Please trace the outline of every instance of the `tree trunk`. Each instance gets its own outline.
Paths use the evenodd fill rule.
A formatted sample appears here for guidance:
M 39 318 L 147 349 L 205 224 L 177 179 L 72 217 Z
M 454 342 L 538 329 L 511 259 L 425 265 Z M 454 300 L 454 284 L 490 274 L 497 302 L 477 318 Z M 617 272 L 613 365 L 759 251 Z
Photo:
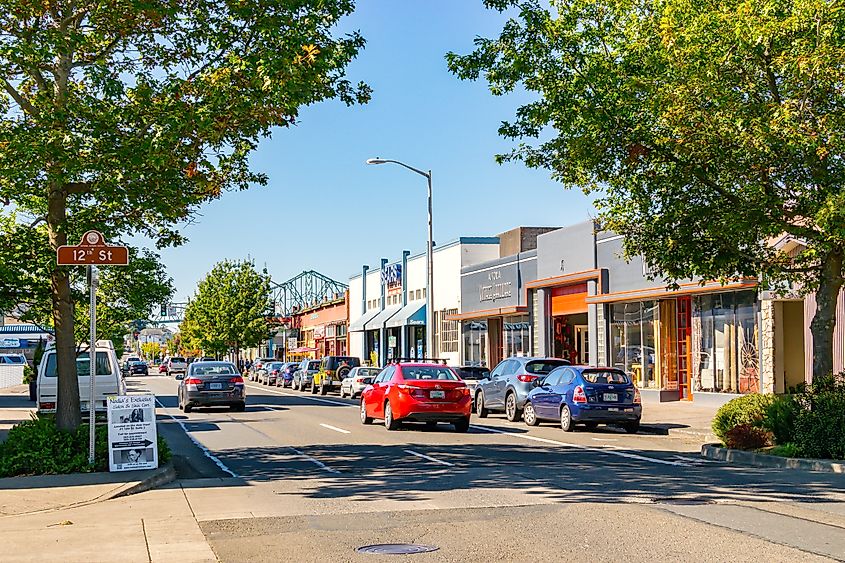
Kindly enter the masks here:
M 81 423 L 80 403 L 78 381 L 76 369 L 76 346 L 74 332 L 74 305 L 72 300 L 69 273 L 66 268 L 57 266 L 51 274 L 51 292 L 53 317 L 55 329 L 56 343 L 57 391 L 56 422 L 60 429 L 70 431 L 75 430 Z M 48 202 L 47 225 L 51 245 L 54 250 L 67 243 L 66 224 L 66 198 L 60 187 L 54 184 L 50 188 Z
M 835 327 L 837 303 L 843 283 L 843 251 L 834 251 L 828 255 L 823 267 L 819 285 L 816 295 L 816 312 L 810 326 L 813 339 L 813 380 L 832 373 L 833 369 L 833 335 Z

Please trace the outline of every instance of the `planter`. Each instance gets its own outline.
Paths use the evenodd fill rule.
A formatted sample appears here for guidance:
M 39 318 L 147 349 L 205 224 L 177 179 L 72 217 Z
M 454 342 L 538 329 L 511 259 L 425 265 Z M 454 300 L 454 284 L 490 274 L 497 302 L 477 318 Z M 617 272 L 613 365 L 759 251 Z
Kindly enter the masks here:
M 37 401 L 37 381 L 33 381 L 28 384 L 29 388 L 29 400 L 35 402 Z

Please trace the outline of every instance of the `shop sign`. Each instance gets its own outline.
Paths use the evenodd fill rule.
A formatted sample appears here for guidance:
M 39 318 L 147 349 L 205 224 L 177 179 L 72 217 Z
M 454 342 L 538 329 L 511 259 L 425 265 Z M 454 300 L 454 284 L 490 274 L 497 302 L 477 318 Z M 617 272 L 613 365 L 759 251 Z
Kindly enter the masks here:
M 390 264 L 381 273 L 381 281 L 383 285 L 387 286 L 387 289 L 401 287 L 402 283 L 402 268 L 401 264 Z
M 297 337 L 288 337 L 287 339 L 287 343 L 286 345 L 288 350 L 291 350 L 297 348 L 298 344 L 298 342 Z
M 314 332 L 313 332 L 315 340 L 316 339 L 321 339 L 325 338 L 325 325 L 319 325 L 314 327 Z
M 21 340 L 16 338 L 5 338 L 0 340 L 0 348 L 21 348 Z
M 509 299 L 512 295 L 512 281 L 502 281 L 501 270 L 493 270 L 487 276 L 489 284 L 481 284 L 480 289 L 479 302 L 485 302 L 490 301 L 494 302 L 501 299 Z
M 388 346 L 391 348 L 395 348 L 397 345 L 397 337 L 394 335 L 392 335 L 388 337 Z
M 135 395 L 109 396 L 107 413 L 108 423 L 109 463 L 110 472 L 149 469 L 156 469 L 158 465 L 157 438 L 155 408 L 155 396 L 151 394 Z

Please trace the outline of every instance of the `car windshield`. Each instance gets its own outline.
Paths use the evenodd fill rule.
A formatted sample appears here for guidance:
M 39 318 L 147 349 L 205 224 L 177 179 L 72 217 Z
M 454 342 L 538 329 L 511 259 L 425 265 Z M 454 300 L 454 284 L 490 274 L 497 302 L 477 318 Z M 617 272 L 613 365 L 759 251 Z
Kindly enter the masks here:
M 563 366 L 570 364 L 564 360 L 540 360 L 538 361 L 530 361 L 525 366 L 525 370 L 527 373 L 539 375 L 545 375 L 557 368 Z
M 330 357 L 327 362 L 327 369 L 336 369 L 341 365 L 345 364 L 351 367 L 356 367 L 360 365 L 360 360 L 356 357 Z
M 107 353 L 98 351 L 96 355 L 96 364 L 97 362 L 96 373 L 98 376 L 111 374 L 111 369 Z M 90 359 L 87 352 L 82 352 L 86 355 L 77 355 L 76 362 L 77 376 L 81 377 L 90 375 Z M 47 362 L 44 373 L 45 377 L 56 377 L 56 354 L 52 353 L 47 356 Z
M 307 369 L 310 370 L 319 370 L 320 368 L 320 361 L 312 361 L 308 363 L 308 365 Z
M 174 363 L 185 363 L 185 358 L 179 357 L 172 357 L 170 361 Z
M 203 376 L 212 375 L 235 375 L 235 370 L 233 365 L 227 364 L 210 364 L 206 365 L 200 364 L 193 364 L 191 368 L 191 375 Z
M 459 379 L 452 370 L 445 367 L 423 366 L 408 366 L 402 368 L 402 375 L 405 380 L 445 380 L 456 381 Z
M 381 368 L 370 367 L 372 368 L 359 368 L 357 375 L 360 376 L 374 376 L 381 372 Z
M 7 356 L 3 356 L 3 362 L 13 364 L 21 364 L 25 363 L 25 358 L 22 356 L 18 356 L 11 355 Z
M 628 384 L 630 379 L 622 372 L 606 370 L 602 371 L 599 370 L 595 371 L 584 371 L 582 374 L 583 378 L 589 383 L 600 384 Z
M 142 360 L 138 357 L 129 357 L 127 361 L 130 362 L 137 362 Z
M 285 364 L 281 363 L 273 363 L 268 366 L 270 370 L 271 369 L 275 369 L 273 370 L 281 369 L 283 368 Z
M 489 369 L 483 368 L 460 368 L 459 372 L 462 379 L 467 380 L 478 380 L 483 379 L 488 376 L 490 372 Z

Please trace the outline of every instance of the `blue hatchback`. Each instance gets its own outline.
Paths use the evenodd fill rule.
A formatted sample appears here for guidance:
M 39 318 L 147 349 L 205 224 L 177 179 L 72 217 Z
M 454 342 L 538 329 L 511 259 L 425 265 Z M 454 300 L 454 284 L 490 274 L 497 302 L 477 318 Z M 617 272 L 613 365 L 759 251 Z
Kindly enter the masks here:
M 564 431 L 572 431 L 574 424 L 585 424 L 588 429 L 593 429 L 599 424 L 609 424 L 621 426 L 629 433 L 636 433 L 639 429 L 642 410 L 640 393 L 625 373 L 619 369 L 581 366 L 567 366 L 555 369 L 537 383 L 528 395 L 523 415 L 525 423 L 534 427 L 542 420 L 559 421 Z

